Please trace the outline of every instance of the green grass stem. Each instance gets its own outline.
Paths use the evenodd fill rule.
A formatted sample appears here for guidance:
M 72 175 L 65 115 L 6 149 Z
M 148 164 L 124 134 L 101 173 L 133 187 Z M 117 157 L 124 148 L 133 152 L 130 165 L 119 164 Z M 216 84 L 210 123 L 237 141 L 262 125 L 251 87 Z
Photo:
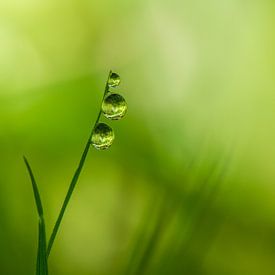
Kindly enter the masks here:
M 31 167 L 26 157 L 23 157 L 30 177 L 34 194 L 35 200 L 36 205 L 39 218 L 39 223 L 38 230 L 39 230 L 37 258 L 36 271 L 36 275 L 48 275 L 48 271 L 47 256 L 46 252 L 47 250 L 47 244 L 46 237 L 45 222 L 43 214 L 43 208 L 37 184 L 34 177 Z
M 57 219 L 52 232 L 48 243 L 47 252 L 47 257 L 49 257 L 50 253 L 61 223 L 66 209 L 71 197 L 77 183 L 83 167 L 90 148 L 91 143 L 91 139 L 94 129 L 98 123 L 100 119 L 102 112 L 101 106 L 100 105 L 100 110 L 99 112 L 95 123 L 90 134 L 84 150 L 82 155 L 78 166 L 76 170 L 69 186 L 69 188 L 66 195 L 60 211 Z M 109 78 L 112 72 L 113 71 L 110 71 L 108 76 L 102 101 L 102 103 L 107 93 L 109 88 L 108 83 Z

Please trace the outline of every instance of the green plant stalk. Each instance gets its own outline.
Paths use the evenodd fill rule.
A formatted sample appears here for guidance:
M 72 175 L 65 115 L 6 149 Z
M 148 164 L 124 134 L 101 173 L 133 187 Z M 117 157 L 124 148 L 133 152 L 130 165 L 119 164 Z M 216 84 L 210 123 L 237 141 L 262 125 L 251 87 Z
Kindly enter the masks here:
M 46 255 L 47 248 L 46 233 L 45 226 L 45 222 L 43 212 L 43 208 L 42 203 L 37 185 L 30 165 L 25 157 L 23 157 L 30 177 L 34 194 L 35 200 L 36 205 L 39 218 L 38 235 L 38 247 L 37 254 L 36 271 L 36 275 L 48 275 L 48 271 L 47 254 Z
M 91 145 L 91 140 L 93 132 L 100 119 L 102 113 L 102 109 L 100 105 L 100 110 L 99 112 L 95 123 L 90 134 L 84 150 L 82 155 L 78 166 L 71 181 L 69 188 L 65 197 L 64 201 L 57 219 L 50 237 L 47 248 L 47 257 L 49 257 L 51 250 L 57 234 L 64 215 L 66 209 L 71 197 L 77 183 L 83 167 Z M 109 90 L 108 81 L 111 75 L 112 71 L 110 71 L 108 76 L 102 101 L 102 103 L 104 99 Z

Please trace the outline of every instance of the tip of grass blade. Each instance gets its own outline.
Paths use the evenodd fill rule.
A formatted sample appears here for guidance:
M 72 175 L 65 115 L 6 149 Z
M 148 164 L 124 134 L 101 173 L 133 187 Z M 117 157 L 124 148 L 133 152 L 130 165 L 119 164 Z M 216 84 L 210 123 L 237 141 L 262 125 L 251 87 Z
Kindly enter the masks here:
M 42 217 L 43 215 L 43 209 L 41 200 L 40 195 L 38 189 L 38 187 L 35 180 L 31 167 L 26 157 L 24 155 L 23 158 L 27 168 L 31 181 L 33 189 L 36 205 L 39 217 Z

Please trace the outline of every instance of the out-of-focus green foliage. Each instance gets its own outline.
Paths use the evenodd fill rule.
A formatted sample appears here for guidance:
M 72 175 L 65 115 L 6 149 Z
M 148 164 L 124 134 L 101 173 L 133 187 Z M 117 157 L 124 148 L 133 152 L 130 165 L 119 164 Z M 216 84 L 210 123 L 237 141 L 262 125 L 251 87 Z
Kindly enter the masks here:
M 122 81 L 119 90 L 128 103 L 127 117 L 119 122 L 111 122 L 117 136 L 111 148 L 103 152 L 92 149 L 66 214 L 49 261 L 49 274 L 64 275 L 112 274 L 189 275 L 271 275 L 275 273 L 275 187 L 275 128 L 274 124 L 275 108 L 274 0 L 238 1 L 202 0 L 188 1 L 142 0 L 138 1 L 30 0 L 1 0 L 0 5 L 0 158 L 0 275 L 29 275 L 35 272 L 37 241 L 37 216 L 29 179 L 21 155 L 26 155 L 32 164 L 42 199 L 48 231 L 52 229 L 66 191 L 100 106 L 106 75 L 110 69 L 120 73 Z

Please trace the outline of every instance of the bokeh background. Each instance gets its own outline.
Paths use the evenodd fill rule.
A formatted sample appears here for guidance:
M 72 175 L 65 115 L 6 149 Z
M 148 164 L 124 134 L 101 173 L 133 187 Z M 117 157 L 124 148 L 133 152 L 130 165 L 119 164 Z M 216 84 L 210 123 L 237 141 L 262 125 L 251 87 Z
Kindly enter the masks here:
M 126 119 L 109 123 L 114 129 L 117 139 L 108 151 L 91 150 L 49 259 L 50 275 L 105 275 L 109 274 L 138 275 L 270 275 L 275 274 L 275 123 L 275 82 L 274 78 L 275 60 L 274 48 L 275 2 L 270 0 L 196 0 L 192 1 L 166 0 L 100 0 L 0 0 L 0 275 L 29 275 L 35 272 L 37 237 L 37 216 L 31 186 L 22 158 L 23 153 L 28 157 L 38 182 L 46 213 L 47 233 L 49 235 L 90 131 L 98 112 L 108 71 L 112 69 L 121 75 L 122 81 L 118 90 L 126 99 L 129 107 Z

